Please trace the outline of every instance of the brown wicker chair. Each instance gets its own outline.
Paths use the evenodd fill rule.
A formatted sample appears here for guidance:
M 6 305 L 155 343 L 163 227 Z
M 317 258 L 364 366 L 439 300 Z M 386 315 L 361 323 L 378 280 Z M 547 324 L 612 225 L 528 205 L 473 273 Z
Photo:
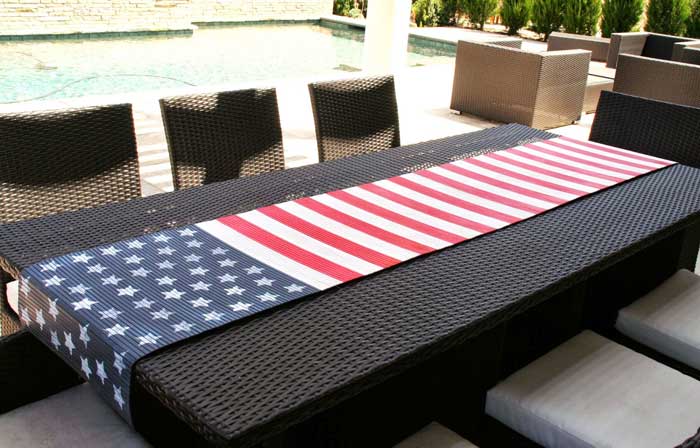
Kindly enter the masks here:
M 139 172 L 131 104 L 27 113 L 0 114 L 0 196 L 2 203 L 0 210 L 0 224 L 114 202 L 124 201 L 141 195 Z M 17 317 L 9 308 L 6 295 L 6 283 L 12 279 L 5 273 L 0 273 L 0 333 L 6 336 L 20 329 Z
M 646 57 L 623 54 L 619 56 L 613 91 L 621 93 L 673 103 L 691 106 L 700 107 L 700 66 L 679 62 L 654 59 Z
M 314 117 L 319 157 L 321 162 L 400 146 L 399 119 L 393 75 L 392 76 L 368 77 L 326 82 L 312 83 L 308 85 Z
M 602 92 L 590 134 L 591 141 L 629 149 L 639 152 L 676 161 L 683 164 L 700 168 L 700 108 L 686 106 L 658 101 L 612 92 Z
M 591 51 L 591 60 L 596 61 L 607 61 L 610 43 L 610 39 L 608 38 L 581 35 L 558 32 L 554 32 L 549 35 L 547 51 L 555 51 L 577 49 L 587 50 Z
M 631 32 L 627 33 L 612 33 L 607 60 L 607 66 L 611 68 L 617 67 L 618 61 L 619 54 L 629 54 L 656 59 L 680 61 L 685 47 L 688 45 L 694 45 L 700 41 L 690 38 L 643 32 Z
M 255 89 L 182 96 L 161 99 L 160 103 L 170 155 L 175 189 L 182 189 L 225 180 L 284 169 L 284 156 L 276 90 L 271 89 Z
M 488 44 L 459 41 L 458 46 L 451 104 L 451 109 L 502 122 L 514 122 L 541 129 L 545 129 L 570 124 L 579 118 L 582 111 L 591 51 L 575 50 L 535 53 Z

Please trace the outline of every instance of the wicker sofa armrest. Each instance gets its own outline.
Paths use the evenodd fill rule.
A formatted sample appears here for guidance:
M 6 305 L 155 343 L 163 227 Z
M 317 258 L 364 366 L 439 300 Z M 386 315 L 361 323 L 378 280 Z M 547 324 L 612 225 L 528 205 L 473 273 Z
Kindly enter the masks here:
M 700 66 L 678 62 L 661 60 L 638 56 L 622 54 L 619 59 L 613 91 L 677 104 L 700 107 Z
M 607 59 L 607 67 L 612 68 L 616 68 L 618 63 L 618 56 L 621 54 L 626 54 L 641 55 L 643 51 L 649 33 L 631 32 L 627 33 L 612 33 Z
M 554 32 L 549 36 L 547 51 L 554 51 L 576 49 L 588 50 L 591 51 L 591 60 L 600 61 L 607 61 L 608 53 L 611 39 L 607 38 L 580 35 L 558 32 Z
M 0 414 L 4 413 L 26 404 L 39 400 L 73 386 L 81 383 L 82 379 L 56 355 L 25 329 L 8 336 L 0 337 Z
M 684 50 L 682 54 L 681 62 L 688 64 L 699 65 L 700 67 L 700 45 L 696 46 L 687 46 Z

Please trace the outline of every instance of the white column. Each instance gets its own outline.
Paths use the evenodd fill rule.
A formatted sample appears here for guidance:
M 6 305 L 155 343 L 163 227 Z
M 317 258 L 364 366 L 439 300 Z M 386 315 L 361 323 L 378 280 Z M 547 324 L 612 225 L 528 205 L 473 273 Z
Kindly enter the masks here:
M 365 32 L 364 55 L 364 69 L 371 72 L 393 73 L 404 68 L 406 64 L 409 26 L 412 0 L 370 0 L 368 6 Z

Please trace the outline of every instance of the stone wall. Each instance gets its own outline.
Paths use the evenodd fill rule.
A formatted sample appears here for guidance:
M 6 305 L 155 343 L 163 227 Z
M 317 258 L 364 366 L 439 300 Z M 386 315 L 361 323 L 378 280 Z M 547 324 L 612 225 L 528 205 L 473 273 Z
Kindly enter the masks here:
M 333 0 L 0 0 L 0 35 L 112 32 L 160 30 L 182 30 L 191 28 L 192 22 L 209 22 L 275 20 L 298 20 L 317 19 L 322 15 L 331 13 Z

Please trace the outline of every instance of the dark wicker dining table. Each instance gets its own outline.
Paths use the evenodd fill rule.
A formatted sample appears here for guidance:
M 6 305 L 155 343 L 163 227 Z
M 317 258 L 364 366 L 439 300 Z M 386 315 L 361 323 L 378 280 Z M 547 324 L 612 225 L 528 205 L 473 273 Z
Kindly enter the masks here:
M 153 440 L 186 440 L 223 446 L 251 446 L 259 444 L 384 383 L 519 314 L 619 262 L 676 235 L 681 242 L 675 255 L 665 262 L 670 270 L 695 264 L 700 224 L 700 169 L 676 165 L 621 184 L 508 227 L 252 317 L 164 349 L 140 360 L 134 370 L 132 405 L 135 427 Z M 0 226 L 0 267 L 16 278 L 21 270 L 44 259 L 170 227 L 186 225 L 289 200 L 362 184 L 471 156 L 554 136 L 516 124 L 504 126 L 335 161 L 245 178 L 115 204 Z

